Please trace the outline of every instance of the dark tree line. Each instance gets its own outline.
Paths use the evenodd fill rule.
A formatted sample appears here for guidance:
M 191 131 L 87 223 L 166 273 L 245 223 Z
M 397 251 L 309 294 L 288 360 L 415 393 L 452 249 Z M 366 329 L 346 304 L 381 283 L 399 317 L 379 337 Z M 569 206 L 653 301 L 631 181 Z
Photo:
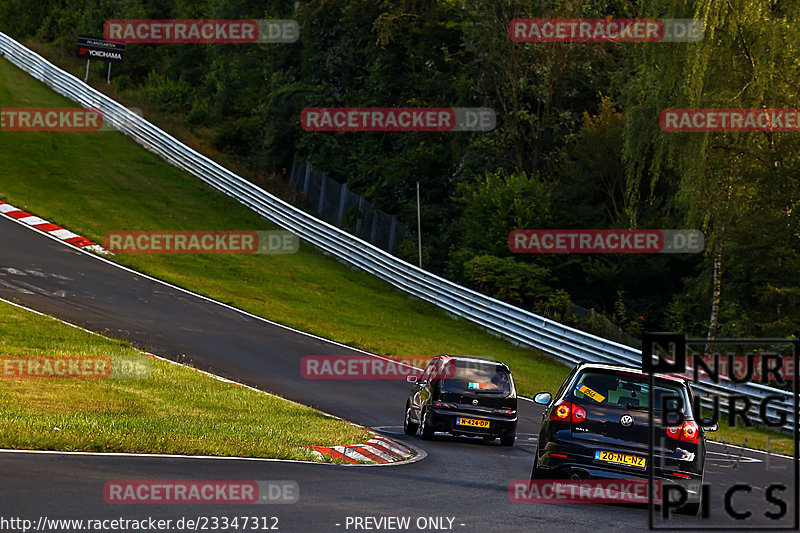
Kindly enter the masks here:
M 793 4 L 751 0 L 674 2 L 670 0 L 533 2 L 514 0 L 315 0 L 296 3 L 280 0 L 100 0 L 89 3 L 72 0 L 4 0 L 0 5 L 0 29 L 15 37 L 29 38 L 73 49 L 77 33 L 100 34 L 104 20 L 131 18 L 294 18 L 301 24 L 301 40 L 291 45 L 129 45 L 125 63 L 115 68 L 115 84 L 184 119 L 186 126 L 211 130 L 214 146 L 265 172 L 280 172 L 296 155 L 327 171 L 385 211 L 398 214 L 410 227 L 416 227 L 415 182 L 421 182 L 425 268 L 512 303 L 570 321 L 570 303 L 600 310 L 634 335 L 643 329 L 684 331 L 691 334 L 784 336 L 800 330 L 800 229 L 798 225 L 798 133 L 664 133 L 657 124 L 660 111 L 667 107 L 798 107 L 800 39 L 795 31 L 799 8 Z M 520 228 L 698 228 L 706 232 L 706 252 L 692 255 L 513 255 L 507 247 L 508 232 Z M 313 133 L 302 130 L 298 120 L 303 107 L 491 107 L 497 111 L 497 127 L 488 133 Z M 707 25 L 704 40 L 698 43 L 513 43 L 506 34 L 509 20 L 519 17 L 610 17 L 699 18 Z M 416 263 L 414 235 L 401 253 Z

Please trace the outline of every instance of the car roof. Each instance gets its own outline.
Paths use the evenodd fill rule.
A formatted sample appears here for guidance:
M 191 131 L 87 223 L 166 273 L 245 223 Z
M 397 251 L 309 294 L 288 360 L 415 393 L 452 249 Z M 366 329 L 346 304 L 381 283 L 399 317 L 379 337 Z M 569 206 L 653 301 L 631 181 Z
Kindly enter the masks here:
M 644 377 L 648 377 L 647 373 L 638 368 L 619 365 L 614 365 L 598 363 L 582 362 L 578 366 L 581 370 L 590 369 L 594 369 L 626 372 L 635 374 Z M 686 379 L 672 375 L 656 373 L 654 376 L 662 379 L 683 383 L 687 383 Z
M 509 367 L 505 363 L 498 361 L 490 359 L 473 356 L 457 356 L 444 354 L 439 357 L 449 360 L 460 361 L 470 363 L 492 364 L 496 365 L 501 366 L 506 370 L 510 372 Z

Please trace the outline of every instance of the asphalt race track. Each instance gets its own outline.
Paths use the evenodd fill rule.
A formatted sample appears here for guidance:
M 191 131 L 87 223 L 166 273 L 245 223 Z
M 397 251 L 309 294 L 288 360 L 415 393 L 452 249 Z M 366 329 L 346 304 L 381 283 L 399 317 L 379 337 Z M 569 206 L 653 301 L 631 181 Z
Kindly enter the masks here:
M 233 459 L 0 452 L 2 488 L 0 515 L 39 521 L 39 517 L 74 519 L 167 519 L 248 516 L 277 517 L 278 532 L 397 531 L 393 529 L 356 529 L 347 517 L 410 517 L 409 531 L 509 532 L 520 531 L 639 531 L 648 529 L 648 509 L 640 506 L 512 503 L 507 495 L 510 481 L 529 477 L 541 408 L 521 400 L 517 445 L 510 449 L 478 440 L 452 438 L 440 434 L 433 443 L 403 436 L 400 425 L 408 384 L 398 380 L 304 380 L 300 374 L 300 359 L 306 355 L 359 354 L 343 347 L 269 323 L 114 266 L 0 216 L 0 297 L 95 331 L 129 339 L 143 349 L 173 359 L 186 355 L 196 366 L 373 428 L 425 451 L 428 455 L 415 463 L 386 466 L 344 466 Z M 695 529 L 699 527 L 744 528 L 790 526 L 797 508 L 791 459 L 710 445 L 705 479 L 711 490 L 711 519 L 701 520 L 679 516 L 657 526 Z M 300 486 L 299 502 L 289 505 L 111 505 L 104 502 L 103 487 L 107 481 L 125 479 L 184 479 L 295 480 Z M 786 518 L 772 522 L 762 513 L 778 509 L 764 500 L 764 488 L 778 482 L 788 487 L 780 496 L 789 504 Z M 750 519 L 735 521 L 725 515 L 722 493 L 737 482 L 749 485 L 753 491 L 736 493 L 735 508 L 752 512 Z

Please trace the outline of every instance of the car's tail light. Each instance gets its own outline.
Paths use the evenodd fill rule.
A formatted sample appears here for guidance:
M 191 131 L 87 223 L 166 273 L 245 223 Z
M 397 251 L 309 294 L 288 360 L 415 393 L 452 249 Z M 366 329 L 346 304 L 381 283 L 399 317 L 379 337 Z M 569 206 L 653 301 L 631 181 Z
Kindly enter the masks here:
M 681 440 L 689 442 L 698 443 L 699 441 L 699 429 L 696 423 L 692 421 L 686 421 L 683 425 L 681 435 Z
M 697 425 L 694 421 L 686 421 L 680 426 L 673 426 L 667 427 L 666 432 L 667 436 L 674 439 L 686 442 L 695 443 L 699 443 L 699 429 Z
M 555 406 L 551 413 L 550 418 L 551 420 L 562 421 L 569 421 L 571 414 L 571 402 L 561 401 Z
M 496 409 L 495 408 L 494 413 L 498 414 L 507 415 L 514 415 L 516 414 L 516 410 L 505 408 L 501 408 L 503 409 Z
M 581 423 L 585 421 L 587 416 L 586 410 L 580 406 L 563 400 L 556 404 L 550 415 L 551 420 L 577 423 Z

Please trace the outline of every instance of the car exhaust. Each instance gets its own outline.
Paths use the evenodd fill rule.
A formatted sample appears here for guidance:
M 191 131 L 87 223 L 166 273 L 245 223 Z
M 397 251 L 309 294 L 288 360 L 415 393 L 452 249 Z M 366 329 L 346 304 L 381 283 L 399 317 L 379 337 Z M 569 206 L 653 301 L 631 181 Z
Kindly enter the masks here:
M 576 469 L 572 469 L 571 472 L 570 479 L 573 480 L 579 480 L 588 479 L 589 475 L 587 471 Z

